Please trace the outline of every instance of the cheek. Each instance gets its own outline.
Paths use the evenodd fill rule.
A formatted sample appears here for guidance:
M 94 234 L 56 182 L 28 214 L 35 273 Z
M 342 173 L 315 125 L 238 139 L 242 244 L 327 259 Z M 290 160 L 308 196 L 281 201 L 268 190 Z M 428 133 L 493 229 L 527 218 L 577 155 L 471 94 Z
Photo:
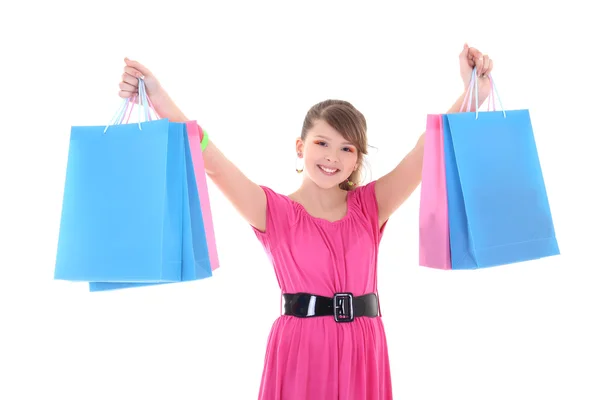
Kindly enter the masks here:
M 316 165 L 322 159 L 317 152 L 312 151 L 307 154 L 306 153 L 305 159 L 304 161 L 305 165 L 312 167 Z
M 312 146 L 308 151 L 308 148 L 305 152 L 305 158 L 309 160 L 317 160 L 323 157 L 324 156 L 324 152 L 322 147 L 316 146 Z
M 352 170 L 357 163 L 358 159 L 357 153 L 345 152 L 343 154 L 343 158 L 345 167 Z
M 306 151 L 304 155 L 304 157 L 305 161 L 309 161 L 309 162 L 314 160 L 316 155 L 314 150 L 310 151 Z

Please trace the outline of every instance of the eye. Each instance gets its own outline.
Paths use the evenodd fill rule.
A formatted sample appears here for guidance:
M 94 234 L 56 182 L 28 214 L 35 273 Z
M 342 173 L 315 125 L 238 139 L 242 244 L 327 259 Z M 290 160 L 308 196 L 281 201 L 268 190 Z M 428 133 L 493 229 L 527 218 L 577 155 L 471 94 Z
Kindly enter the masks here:
M 346 152 L 350 152 L 353 153 L 355 151 L 354 148 L 350 147 L 345 147 L 342 149 Z
M 315 141 L 315 145 L 316 144 L 320 146 L 325 146 L 327 145 L 326 142 L 322 141 Z

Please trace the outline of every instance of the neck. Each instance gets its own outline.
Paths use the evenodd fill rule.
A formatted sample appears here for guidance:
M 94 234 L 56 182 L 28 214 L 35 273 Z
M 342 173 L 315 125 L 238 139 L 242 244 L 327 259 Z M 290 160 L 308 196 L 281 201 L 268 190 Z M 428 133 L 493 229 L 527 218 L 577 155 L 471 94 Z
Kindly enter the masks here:
M 310 179 L 307 176 L 303 181 L 299 189 L 295 192 L 294 196 L 303 204 L 325 211 L 338 208 L 341 204 L 346 202 L 347 195 L 347 191 L 341 189 L 337 186 L 329 189 L 324 189 L 318 186 Z

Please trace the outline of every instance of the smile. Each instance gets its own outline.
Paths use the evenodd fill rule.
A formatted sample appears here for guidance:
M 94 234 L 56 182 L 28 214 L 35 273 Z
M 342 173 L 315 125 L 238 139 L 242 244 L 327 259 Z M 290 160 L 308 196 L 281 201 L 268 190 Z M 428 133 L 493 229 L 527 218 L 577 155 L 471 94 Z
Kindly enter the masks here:
M 318 165 L 319 169 L 325 174 L 329 176 L 334 175 L 335 173 L 339 172 L 339 169 L 331 168 L 326 167 L 321 165 Z

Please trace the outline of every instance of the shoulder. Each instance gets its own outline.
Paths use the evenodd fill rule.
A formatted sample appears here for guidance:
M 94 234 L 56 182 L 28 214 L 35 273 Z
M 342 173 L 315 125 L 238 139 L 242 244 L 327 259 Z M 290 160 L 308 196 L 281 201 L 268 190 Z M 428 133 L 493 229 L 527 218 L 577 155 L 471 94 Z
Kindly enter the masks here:
M 296 223 L 297 217 L 297 210 L 294 202 L 289 197 L 274 190 L 267 186 L 259 185 L 264 192 L 267 200 L 266 209 L 266 228 L 265 232 L 257 231 L 257 233 L 277 234 L 278 233 L 284 232 Z
M 352 196 L 354 202 L 364 208 L 368 208 L 377 207 L 377 201 L 375 191 L 375 187 L 376 181 L 369 182 L 370 183 L 356 187 L 355 189 L 349 192 L 349 196 Z
M 280 193 L 267 186 L 259 185 L 264 192 L 267 198 L 267 203 L 268 201 L 267 207 L 272 210 L 283 209 L 289 208 L 294 206 L 294 202 L 286 195 Z
M 348 194 L 352 197 L 352 202 L 353 206 L 369 225 L 377 239 L 379 240 L 384 231 L 387 220 L 382 224 L 379 219 L 379 210 L 376 195 L 375 186 L 377 181 L 373 181 L 367 184 L 359 186 Z

